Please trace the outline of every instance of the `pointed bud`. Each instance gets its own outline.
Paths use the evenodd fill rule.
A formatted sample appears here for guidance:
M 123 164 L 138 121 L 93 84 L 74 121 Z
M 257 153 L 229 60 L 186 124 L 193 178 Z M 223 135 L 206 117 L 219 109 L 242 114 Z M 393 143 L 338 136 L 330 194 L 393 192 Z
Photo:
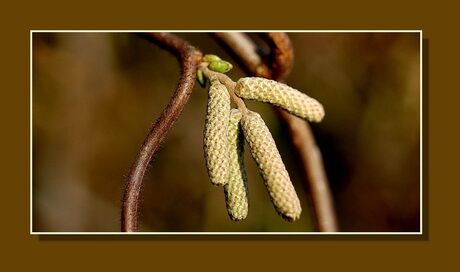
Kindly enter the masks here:
M 229 71 L 233 68 L 232 64 L 228 62 L 223 60 L 218 60 L 220 61 L 214 61 L 209 64 L 208 68 L 213 71 L 221 73 L 225 73 Z
M 216 55 L 210 54 L 208 54 L 204 56 L 202 60 L 203 62 L 207 62 L 210 63 L 215 61 L 219 61 L 222 59 Z
M 197 80 L 200 85 L 200 86 L 204 88 L 206 85 L 206 78 L 205 78 L 202 70 L 198 69 L 197 70 Z

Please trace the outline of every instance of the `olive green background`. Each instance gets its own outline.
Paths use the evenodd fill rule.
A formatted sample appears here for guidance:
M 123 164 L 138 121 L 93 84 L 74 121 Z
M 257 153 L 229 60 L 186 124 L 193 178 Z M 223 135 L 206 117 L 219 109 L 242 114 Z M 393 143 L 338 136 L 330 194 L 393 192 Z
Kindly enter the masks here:
M 459 88 L 454 80 L 458 77 L 458 31 L 455 26 L 458 8 L 444 4 L 430 6 L 419 3 L 351 1 L 334 4 L 330 2 L 307 2 L 300 6 L 295 2 L 270 3 L 231 2 L 207 4 L 203 1 L 188 3 L 195 6 L 193 11 L 190 7 L 179 10 L 178 2 L 167 2 L 143 4 L 128 1 L 119 6 L 79 1 L 78 5 L 71 3 L 41 1 L 33 4 L 16 2 L 12 6 L 6 3 L 2 8 L 2 46 L 1 50 L 2 100 L 1 114 L 2 128 L 2 217 L 1 222 L 2 244 L 2 267 L 18 270 L 54 271 L 99 270 L 146 270 L 173 271 L 179 268 L 189 269 L 194 266 L 202 270 L 240 269 L 244 268 L 261 269 L 265 267 L 286 270 L 293 269 L 330 271 L 350 268 L 361 271 L 401 271 L 422 268 L 455 270 L 457 251 L 453 246 L 458 243 L 458 223 L 456 195 L 459 191 L 457 168 L 458 135 L 456 115 Z M 108 236 L 30 236 L 29 231 L 29 35 L 30 29 L 422 29 L 425 40 L 424 66 L 424 158 L 424 201 L 424 236 L 296 236 L 292 237 L 278 236 L 163 236 L 159 237 L 133 236 L 114 237 Z

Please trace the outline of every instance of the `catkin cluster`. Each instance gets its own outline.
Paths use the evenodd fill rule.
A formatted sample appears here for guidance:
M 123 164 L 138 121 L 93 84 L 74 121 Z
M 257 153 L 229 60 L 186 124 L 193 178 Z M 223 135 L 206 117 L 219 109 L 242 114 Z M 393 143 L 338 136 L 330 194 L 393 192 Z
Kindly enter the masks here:
M 246 109 L 231 109 L 231 101 L 229 92 L 234 92 L 238 97 L 271 103 L 311 122 L 320 122 L 324 116 L 324 109 L 320 103 L 295 89 L 272 80 L 253 77 L 239 79 L 230 90 L 217 79 L 212 79 L 208 94 L 207 111 L 204 136 L 204 147 L 206 164 L 211 182 L 215 185 L 222 185 L 224 189 L 227 211 L 231 219 L 236 221 L 245 219 L 248 213 L 248 190 L 244 159 L 244 140 L 248 143 L 251 154 L 257 165 L 275 209 L 287 222 L 299 219 L 301 212 L 300 202 L 270 131 L 259 114 Z

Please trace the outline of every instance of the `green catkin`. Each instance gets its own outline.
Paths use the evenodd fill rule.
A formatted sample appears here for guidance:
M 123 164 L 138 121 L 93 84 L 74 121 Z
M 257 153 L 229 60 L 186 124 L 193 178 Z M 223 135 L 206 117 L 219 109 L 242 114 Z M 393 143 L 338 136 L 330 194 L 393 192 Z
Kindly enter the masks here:
M 247 179 L 244 161 L 244 136 L 240 124 L 242 116 L 241 112 L 237 109 L 232 109 L 229 122 L 228 129 L 229 160 L 229 176 L 228 183 L 224 187 L 227 211 L 232 220 L 237 221 L 245 219 L 248 213 L 248 192 Z
M 205 122 L 204 139 L 204 150 L 206 165 L 209 177 L 213 185 L 225 185 L 228 181 L 228 171 L 229 161 L 227 132 L 228 128 L 230 112 L 230 96 L 225 86 L 216 79 L 212 79 L 208 94 L 207 113 Z
M 260 115 L 251 111 L 249 111 L 242 116 L 241 123 L 245 138 L 249 145 L 252 156 L 256 162 L 275 209 L 282 217 L 288 221 L 292 221 L 298 219 L 301 213 L 301 209 L 300 202 L 278 150 L 277 150 L 275 142 L 271 134 Z
M 320 122 L 323 118 L 325 114 L 323 107 L 318 101 L 295 89 L 279 82 L 257 77 L 246 77 L 238 80 L 235 89 L 235 93 L 242 98 L 261 101 L 270 103 L 280 107 L 288 111 L 293 114 L 312 122 Z

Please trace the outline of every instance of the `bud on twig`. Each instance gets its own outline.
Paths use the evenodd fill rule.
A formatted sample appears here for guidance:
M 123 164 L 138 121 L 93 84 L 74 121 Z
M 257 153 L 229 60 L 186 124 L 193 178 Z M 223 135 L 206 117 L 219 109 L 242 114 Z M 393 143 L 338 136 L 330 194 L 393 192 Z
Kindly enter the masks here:
M 297 90 L 279 82 L 263 78 L 253 77 L 246 77 L 238 80 L 235 89 L 235 93 L 242 98 L 256 100 L 264 102 L 267 102 L 280 107 L 288 111 L 293 114 L 312 122 L 320 122 L 325 115 L 323 107 L 318 101 Z
M 223 60 L 218 60 L 220 61 L 214 61 L 209 63 L 209 66 L 208 66 L 210 70 L 220 73 L 225 73 L 229 71 L 233 68 L 232 64 L 228 62 Z
M 286 220 L 291 221 L 298 219 L 300 217 L 301 209 L 300 202 L 296 193 L 284 164 L 278 151 L 274 140 L 272 136 L 260 115 L 249 110 L 242 118 L 241 123 L 245 138 L 249 145 L 252 156 L 256 162 L 260 173 L 265 182 L 266 187 L 277 212 Z
M 240 126 L 240 122 L 242 115 L 238 109 L 233 109 L 230 114 L 230 119 L 228 127 L 229 158 L 229 176 L 228 183 L 224 187 L 227 211 L 232 220 L 236 221 L 245 219 L 248 213 L 248 190 L 246 173 L 244 161 L 244 136 Z
M 225 86 L 216 79 L 213 79 L 208 93 L 207 116 L 206 114 L 204 137 L 204 152 L 208 174 L 212 184 L 217 185 L 225 185 L 228 181 L 228 169 L 229 163 L 227 130 L 229 122 L 230 106 L 230 96 Z
M 197 81 L 199 82 L 200 86 L 204 88 L 206 85 L 206 77 L 204 77 L 203 72 L 201 69 L 197 69 L 196 76 L 197 74 Z
M 215 61 L 219 61 L 222 59 L 216 55 L 211 54 L 207 54 L 203 56 L 202 61 L 205 62 L 210 63 Z

